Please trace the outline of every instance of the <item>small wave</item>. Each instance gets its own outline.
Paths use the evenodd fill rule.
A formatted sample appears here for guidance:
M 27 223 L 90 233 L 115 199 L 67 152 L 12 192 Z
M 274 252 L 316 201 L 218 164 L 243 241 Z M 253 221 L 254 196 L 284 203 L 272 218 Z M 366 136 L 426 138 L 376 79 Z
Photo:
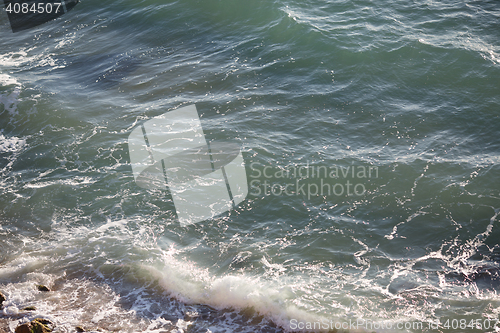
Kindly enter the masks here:
M 257 313 L 271 320 L 287 332 L 291 331 L 290 323 L 291 319 L 306 322 L 318 322 L 326 319 L 314 313 L 309 312 L 294 305 L 289 302 L 298 297 L 288 284 L 281 285 L 278 281 L 267 281 L 260 278 L 247 276 L 243 274 L 239 275 L 212 276 L 207 270 L 200 269 L 191 263 L 177 260 L 170 253 L 166 259 L 165 267 L 161 269 L 150 266 L 143 266 L 143 269 L 159 279 L 159 284 L 173 297 L 186 304 L 204 304 L 219 310 L 230 309 L 241 311 L 247 309 L 252 309 Z

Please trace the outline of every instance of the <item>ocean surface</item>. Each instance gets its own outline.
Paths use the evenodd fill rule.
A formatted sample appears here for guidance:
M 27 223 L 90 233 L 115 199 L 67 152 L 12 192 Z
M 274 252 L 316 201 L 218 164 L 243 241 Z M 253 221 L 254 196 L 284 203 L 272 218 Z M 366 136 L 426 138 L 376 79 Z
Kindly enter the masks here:
M 383 332 L 500 332 L 500 91 L 500 2 L 496 0 L 397 1 L 187 0 L 82 0 L 74 9 L 59 18 L 29 30 L 12 33 L 5 10 L 0 15 L 0 289 L 7 297 L 0 316 L 11 318 L 10 328 L 38 316 L 54 321 L 57 332 L 73 332 L 76 325 L 116 332 L 286 332 L 332 330 Z M 133 129 L 156 116 L 195 103 L 207 142 L 228 141 L 240 146 L 248 179 L 248 196 L 236 208 L 208 220 L 184 226 L 179 223 L 170 191 L 140 188 L 134 180 L 127 140 Z M 46 284 L 52 291 L 47 294 L 37 291 L 36 284 Z M 37 308 L 27 316 L 19 316 L 29 304 Z

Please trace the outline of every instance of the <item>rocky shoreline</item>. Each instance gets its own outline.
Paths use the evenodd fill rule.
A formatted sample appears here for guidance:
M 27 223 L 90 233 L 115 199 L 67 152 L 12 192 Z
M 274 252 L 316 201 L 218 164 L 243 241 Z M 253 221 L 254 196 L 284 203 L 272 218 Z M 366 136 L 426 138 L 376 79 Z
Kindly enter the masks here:
M 55 324 L 49 320 L 42 318 L 35 318 L 30 321 L 23 323 L 19 325 L 15 328 L 15 333 L 49 333 L 53 331 L 55 327 Z M 0 333 L 10 333 L 11 331 L 9 323 L 14 319 L 17 320 L 24 317 L 28 317 L 30 311 L 35 311 L 36 307 L 32 306 L 28 306 L 23 308 L 23 312 L 15 315 L 7 316 L 0 313 Z M 3 308 L 3 303 L 7 301 L 7 297 L 0 291 L 0 310 L 4 309 Z M 37 289 L 42 292 L 50 292 L 50 289 L 44 285 L 36 285 Z M 75 326 L 75 332 L 85 332 L 86 330 L 81 326 Z
M 9 309 L 9 303 L 19 303 L 15 296 L 9 301 L 9 292 L 6 297 L 0 290 L 0 333 L 39 333 L 62 332 L 88 332 L 92 333 L 115 332 L 132 332 L 132 327 L 120 327 L 106 326 L 106 323 L 101 321 L 93 322 L 83 320 L 73 321 L 71 325 L 67 322 L 57 323 L 56 320 L 40 311 L 39 307 L 29 304 L 17 305 L 18 310 L 13 311 Z M 181 331 L 188 333 L 201 332 L 202 326 L 206 332 L 207 323 L 216 324 L 221 321 L 226 320 L 230 315 L 234 320 L 238 315 L 240 324 L 247 325 L 255 328 L 259 325 L 258 331 L 262 333 L 275 333 L 284 332 L 284 330 L 277 327 L 277 325 L 270 321 L 263 327 L 262 322 L 266 320 L 252 308 L 246 308 L 236 313 L 231 308 L 218 310 L 207 306 L 201 305 L 192 311 L 187 311 L 179 317 L 171 316 L 165 314 L 160 317 L 164 320 L 160 325 L 154 328 L 162 333 L 179 332 L 178 328 L 174 323 L 179 321 L 183 327 Z M 50 302 L 51 294 L 57 292 L 57 287 L 52 290 L 44 285 L 31 284 L 28 288 L 37 290 L 42 299 Z M 331 330 L 327 333 L 333 333 L 338 332 L 335 330 Z

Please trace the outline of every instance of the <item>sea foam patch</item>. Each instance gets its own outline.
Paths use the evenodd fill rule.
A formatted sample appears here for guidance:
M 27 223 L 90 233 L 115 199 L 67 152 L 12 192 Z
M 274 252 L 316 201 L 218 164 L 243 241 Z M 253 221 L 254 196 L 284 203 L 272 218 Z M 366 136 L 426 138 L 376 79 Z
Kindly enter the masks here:
M 10 153 L 18 151 L 23 147 L 25 146 L 26 142 L 27 141 L 23 138 L 13 137 L 7 137 L 0 133 L 0 153 Z
M 9 75 L 5 74 L 0 74 L 0 105 L 3 105 L 3 109 L 7 110 L 10 115 L 17 114 L 17 106 L 19 102 L 19 96 L 21 92 L 21 84 L 13 77 Z M 2 57 L 0 57 L 0 65 L 4 63 Z

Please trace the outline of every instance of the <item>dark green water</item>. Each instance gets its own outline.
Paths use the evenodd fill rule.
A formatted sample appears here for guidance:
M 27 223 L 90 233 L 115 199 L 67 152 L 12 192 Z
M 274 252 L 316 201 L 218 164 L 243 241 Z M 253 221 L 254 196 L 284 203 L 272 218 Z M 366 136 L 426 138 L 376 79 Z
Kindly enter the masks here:
M 84 0 L 63 17 L 30 30 L 12 34 L 5 11 L 0 16 L 0 290 L 9 297 L 1 315 L 8 316 L 33 303 L 38 312 L 57 323 L 59 332 L 68 332 L 84 321 L 90 328 L 134 332 L 215 332 L 298 331 L 299 323 L 372 323 L 371 332 L 500 332 L 500 312 L 500 228 L 500 5 L 498 1 L 391 2 L 357 1 L 102 1 Z M 240 144 L 246 168 L 249 194 L 236 209 L 205 221 L 181 227 L 169 191 L 141 189 L 134 181 L 127 139 L 134 128 L 157 115 L 195 103 L 207 142 L 222 140 Z M 33 286 L 43 282 L 55 290 L 47 301 Z

